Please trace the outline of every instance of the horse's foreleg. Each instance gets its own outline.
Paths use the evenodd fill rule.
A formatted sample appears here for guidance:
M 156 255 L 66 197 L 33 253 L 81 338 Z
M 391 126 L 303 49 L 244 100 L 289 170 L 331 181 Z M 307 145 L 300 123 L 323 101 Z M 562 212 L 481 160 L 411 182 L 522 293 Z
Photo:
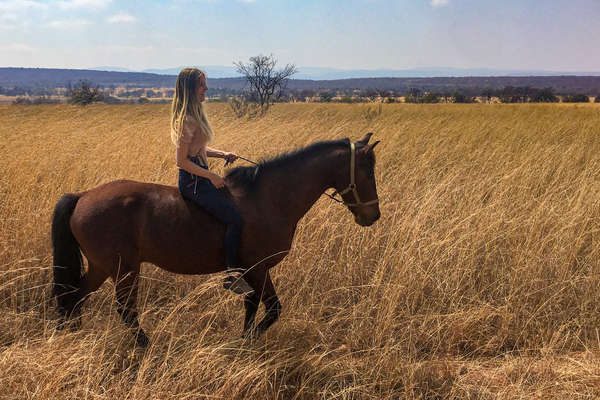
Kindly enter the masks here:
M 254 288 L 256 299 L 260 299 L 265 306 L 266 312 L 265 316 L 253 330 L 253 322 L 257 307 L 254 308 L 252 319 L 252 323 L 248 324 L 249 317 L 248 312 L 250 306 L 246 305 L 246 322 L 244 332 L 245 337 L 250 335 L 257 337 L 267 330 L 273 323 L 277 321 L 281 312 L 281 305 L 277 296 L 268 271 L 264 270 L 262 271 L 248 274 L 248 283 Z
M 118 304 L 117 310 L 125 323 L 131 327 L 135 334 L 138 345 L 144 347 L 149 344 L 149 339 L 139 325 L 138 314 L 136 308 L 138 282 L 139 264 L 138 267 L 134 269 L 121 271 L 125 274 L 120 274 L 116 280 L 115 278 L 116 299 Z
M 262 300 L 266 310 L 266 314 L 262 321 L 258 325 L 256 329 L 256 335 L 258 336 L 268 329 L 273 323 L 277 321 L 280 315 L 281 311 L 281 304 L 275 293 L 271 297 L 265 298 Z
M 244 301 L 245 310 L 246 312 L 243 332 L 246 337 L 250 332 L 254 330 L 255 320 L 256 314 L 260 303 L 260 299 L 257 294 L 254 292 L 246 295 Z

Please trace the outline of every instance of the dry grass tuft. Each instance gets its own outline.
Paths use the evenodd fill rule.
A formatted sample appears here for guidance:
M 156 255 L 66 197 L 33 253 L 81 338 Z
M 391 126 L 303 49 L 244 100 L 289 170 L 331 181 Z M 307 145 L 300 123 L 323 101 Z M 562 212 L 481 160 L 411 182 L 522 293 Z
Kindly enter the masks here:
M 0 398 L 144 398 L 421 399 L 596 398 L 600 396 L 600 270 L 600 108 L 596 105 L 384 105 L 373 111 L 361 105 L 279 104 L 264 119 L 237 119 L 226 105 L 210 104 L 208 112 L 218 138 L 215 147 L 231 150 L 255 160 L 319 140 L 347 137 L 355 139 L 372 130 L 379 140 L 376 172 L 383 218 L 367 230 L 354 224 L 347 210 L 323 197 L 300 223 L 291 253 L 273 272 L 283 306 L 282 319 L 256 344 L 240 340 L 243 312 L 242 300 L 221 291 L 219 276 L 187 277 L 173 275 L 144 264 L 140 296 L 141 322 L 153 342 L 145 353 L 137 349 L 114 310 L 113 288 L 107 282 L 85 306 L 81 331 L 56 332 L 54 302 L 50 296 L 51 269 L 50 218 L 55 201 L 65 192 L 79 191 L 121 178 L 176 185 L 174 151 L 168 136 L 168 106 L 0 106 L 0 197 L 0 392 Z M 213 169 L 222 172 L 221 163 L 213 163 Z

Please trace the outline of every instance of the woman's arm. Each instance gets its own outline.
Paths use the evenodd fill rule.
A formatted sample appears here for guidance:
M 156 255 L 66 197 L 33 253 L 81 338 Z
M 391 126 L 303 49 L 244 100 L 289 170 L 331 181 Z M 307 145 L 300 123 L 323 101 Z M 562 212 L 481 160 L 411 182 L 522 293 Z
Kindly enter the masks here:
M 225 152 L 220 150 L 216 149 L 206 146 L 206 153 L 208 157 L 224 158 L 225 156 Z
M 192 174 L 200 176 L 209 179 L 215 187 L 219 188 L 224 186 L 224 180 L 220 176 L 205 169 L 200 167 L 189 160 L 187 157 L 189 147 L 189 143 L 184 141 L 180 140 L 179 145 L 176 150 L 176 163 L 177 167 L 182 169 Z
M 223 158 L 229 161 L 227 162 L 232 162 L 239 158 L 236 154 L 230 152 L 226 152 L 206 146 L 206 151 L 207 157 L 210 157 Z

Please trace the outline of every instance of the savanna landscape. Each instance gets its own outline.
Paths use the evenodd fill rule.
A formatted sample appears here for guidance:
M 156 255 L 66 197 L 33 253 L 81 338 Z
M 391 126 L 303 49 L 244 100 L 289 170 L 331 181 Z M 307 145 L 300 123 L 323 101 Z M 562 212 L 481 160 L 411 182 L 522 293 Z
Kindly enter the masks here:
M 206 108 L 217 138 L 214 145 L 255 161 L 319 141 L 348 137 L 355 141 L 371 130 L 378 141 L 375 172 L 382 216 L 371 228 L 358 227 L 348 209 L 322 196 L 299 224 L 291 252 L 271 273 L 283 307 L 281 319 L 256 341 L 242 340 L 243 298 L 221 289 L 222 275 L 178 276 L 144 263 L 139 297 L 140 321 L 152 344 L 141 350 L 115 310 L 114 287 L 108 280 L 84 305 L 81 329 L 58 331 L 52 280 L 51 216 L 55 203 L 64 193 L 81 191 L 121 178 L 176 186 L 177 172 L 169 131 L 169 104 L 0 106 L 0 350 L 0 398 L 157 399 L 509 399 L 590 399 L 600 397 L 600 104 L 276 104 L 263 118 L 237 118 L 227 104 L 209 103 Z M 210 168 L 224 174 L 222 160 L 212 160 Z

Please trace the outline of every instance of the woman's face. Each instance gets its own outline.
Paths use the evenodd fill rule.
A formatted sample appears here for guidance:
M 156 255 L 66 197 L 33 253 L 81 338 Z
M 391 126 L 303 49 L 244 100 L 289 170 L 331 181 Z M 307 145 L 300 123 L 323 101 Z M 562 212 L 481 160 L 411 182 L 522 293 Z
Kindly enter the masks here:
M 199 80 L 197 81 L 196 86 L 196 96 L 197 100 L 201 102 L 205 100 L 205 94 L 207 90 L 206 79 L 204 76 L 201 76 Z

